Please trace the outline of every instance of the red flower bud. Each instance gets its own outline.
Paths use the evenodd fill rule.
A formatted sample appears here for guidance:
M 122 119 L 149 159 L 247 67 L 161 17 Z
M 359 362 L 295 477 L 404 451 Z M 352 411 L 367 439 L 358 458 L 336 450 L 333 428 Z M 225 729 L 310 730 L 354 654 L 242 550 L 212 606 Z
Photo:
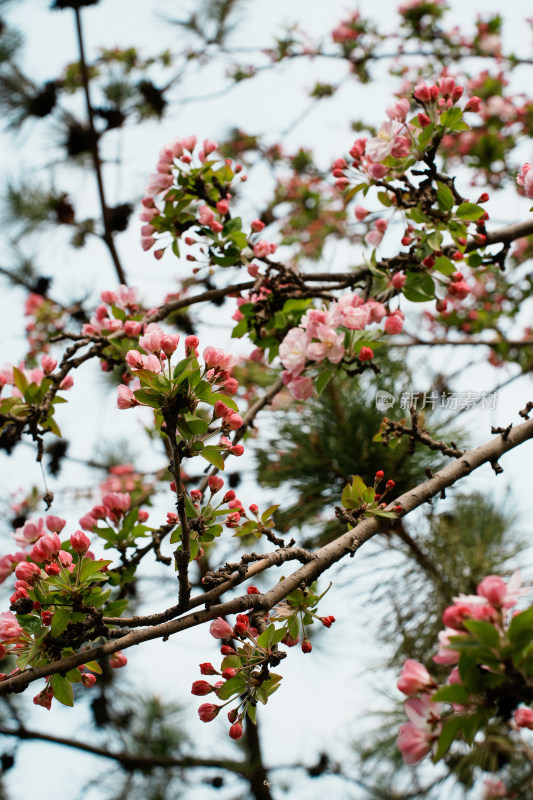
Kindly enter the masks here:
M 310 653 L 312 650 L 312 646 L 311 642 L 307 639 L 304 639 L 301 646 L 302 652 L 305 654 Z

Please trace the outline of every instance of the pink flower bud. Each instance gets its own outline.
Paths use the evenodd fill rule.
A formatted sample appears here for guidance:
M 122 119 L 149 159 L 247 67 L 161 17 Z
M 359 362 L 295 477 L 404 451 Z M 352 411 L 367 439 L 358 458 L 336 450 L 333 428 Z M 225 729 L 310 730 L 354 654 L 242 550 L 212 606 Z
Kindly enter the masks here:
M 251 229 L 254 233 L 258 233 L 262 231 L 264 229 L 265 225 L 261 220 L 257 219 L 256 219 L 252 221 L 251 225 Z
M 86 553 L 90 546 L 90 541 L 88 537 L 81 531 L 76 531 L 70 538 L 70 544 L 74 551 L 80 555 L 82 555 Z
M 233 629 L 231 625 L 225 621 L 222 617 L 219 617 L 211 623 L 209 630 L 211 634 L 214 638 L 223 639 L 227 639 L 232 638 L 233 634 Z
M 221 490 L 224 484 L 224 480 L 218 476 L 209 476 L 208 483 L 209 487 L 214 494 Z
M 212 721 L 218 714 L 220 710 L 220 706 L 210 703 L 203 703 L 198 709 L 198 714 L 201 721 L 206 722 Z
M 54 515 L 47 515 L 46 520 L 46 526 L 50 532 L 60 533 L 66 525 L 66 520 Z
M 371 348 L 367 347 L 362 347 L 359 353 L 358 357 L 360 361 L 366 361 L 371 360 L 374 356 L 374 354 Z
M 41 577 L 41 570 L 36 564 L 25 561 L 18 563 L 15 569 L 15 576 L 20 580 L 25 581 L 29 584 L 32 584 Z
M 423 692 L 436 685 L 434 680 L 424 666 L 415 660 L 411 659 L 407 659 L 405 663 L 400 677 L 397 683 L 397 688 L 403 693 L 407 695 L 414 695 Z
M 202 680 L 198 680 L 193 682 L 191 692 L 194 695 L 200 696 L 204 696 L 212 692 L 214 688 L 207 682 Z
M 142 324 L 139 322 L 131 320 L 124 321 L 123 329 L 127 337 L 135 338 L 138 337 L 142 330 Z
M 110 667 L 114 669 L 118 669 L 124 667 L 127 663 L 127 658 L 121 651 L 117 651 L 111 655 L 109 659 L 109 663 Z
M 366 209 L 363 207 L 359 205 L 355 206 L 354 211 L 355 216 L 358 221 L 363 221 L 365 218 L 370 212 Z
M 514 715 L 514 721 L 518 727 L 524 727 L 533 730 L 533 710 L 528 707 L 522 706 L 515 710 Z
M 57 360 L 53 359 L 52 357 L 47 355 L 43 355 L 41 361 L 41 366 L 46 376 L 53 372 L 57 365 Z
M 241 723 L 235 723 L 230 727 L 229 734 L 232 739 L 237 740 L 241 738 L 243 734 L 243 729 Z
M 161 342 L 161 348 L 167 357 L 170 357 L 174 353 L 177 348 L 179 341 L 179 335 L 175 334 L 169 334 L 162 337 Z

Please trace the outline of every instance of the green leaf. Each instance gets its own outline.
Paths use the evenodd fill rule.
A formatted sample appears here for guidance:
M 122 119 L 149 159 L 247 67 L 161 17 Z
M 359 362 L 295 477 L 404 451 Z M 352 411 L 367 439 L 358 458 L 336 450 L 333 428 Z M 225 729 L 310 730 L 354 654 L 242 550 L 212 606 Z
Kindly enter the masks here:
M 185 418 L 188 428 L 192 431 L 193 435 L 200 436 L 208 430 L 209 424 L 203 419 L 192 414 L 186 413 Z
M 362 480 L 360 476 L 354 476 L 352 482 L 352 498 L 356 500 L 361 501 L 365 492 L 367 487 L 363 480 Z
M 58 674 L 54 674 L 51 679 L 51 683 L 55 697 L 60 703 L 71 707 L 74 705 L 73 696 L 73 690 L 71 682 L 67 679 Z
M 275 634 L 275 627 L 272 622 L 257 638 L 257 643 L 262 649 L 268 650 L 272 644 L 273 638 Z
M 330 369 L 326 369 L 320 373 L 315 382 L 315 387 L 319 396 L 322 393 L 330 381 L 334 374 L 334 370 Z
M 29 381 L 21 370 L 17 367 L 13 367 L 13 377 L 16 388 L 20 391 L 24 396 L 29 385 Z
M 223 458 L 220 452 L 216 448 L 212 447 L 205 447 L 203 451 L 200 454 L 200 456 L 219 469 L 224 470 L 225 463 Z
M 531 633 L 531 637 L 533 640 L 533 607 L 532 607 L 514 616 L 511 621 L 508 632 L 509 642 L 514 643 L 521 634 L 525 632 Z
M 452 262 L 451 260 L 444 256 L 439 256 L 435 262 L 434 269 L 442 274 L 447 275 L 451 275 L 457 271 L 457 265 Z
M 71 607 L 57 607 L 53 614 L 51 625 L 51 633 L 52 637 L 57 638 L 67 627 L 71 617 L 72 609 Z
M 452 192 L 448 186 L 440 182 L 437 182 L 437 200 L 439 207 L 442 211 L 447 211 L 451 209 L 455 203 L 454 196 Z
M 82 679 L 80 670 L 77 668 L 70 670 L 66 673 L 65 677 L 72 683 L 77 683 L 81 682 Z
M 181 526 L 178 525 L 172 532 L 170 539 L 170 543 L 173 544 L 180 542 L 182 537 L 182 533 Z
M 445 721 L 438 741 L 437 749 L 435 753 L 433 761 L 436 763 L 446 754 L 457 735 L 461 730 L 463 723 L 463 718 L 460 716 L 452 716 L 451 718 Z
M 482 644 L 490 648 L 497 648 L 500 643 L 499 635 L 497 630 L 493 625 L 486 621 L 469 619 L 464 621 L 464 627 L 473 634 L 478 640 Z
M 157 410 L 160 406 L 160 395 L 152 390 L 139 389 L 134 391 L 134 395 L 139 402 L 149 406 Z
M 433 250 L 437 251 L 441 249 L 443 238 L 442 234 L 439 230 L 435 230 L 430 233 L 426 239 L 427 243 Z
M 351 484 L 347 484 L 344 488 L 341 497 L 341 502 L 343 507 L 348 508 L 353 506 L 352 497 L 352 488 Z
M 275 505 L 272 505 L 265 510 L 261 516 L 261 521 L 262 523 L 266 523 L 268 519 L 272 516 L 279 507 L 279 504 Z
M 88 661 L 90 662 L 85 662 L 85 668 L 96 674 L 102 674 L 102 669 L 98 663 L 99 662 L 93 661 Z
M 227 700 L 235 694 L 241 694 L 246 688 L 246 679 L 241 673 L 228 680 L 215 692 L 220 700 Z
M 222 393 L 214 392 L 211 396 L 208 402 L 213 405 L 216 401 L 221 401 L 230 408 L 236 412 L 240 411 L 236 403 L 232 398 L 227 395 Z
M 251 722 L 255 725 L 256 725 L 256 720 L 257 706 L 251 705 L 253 704 L 248 704 L 247 711 L 247 715 Z
M 80 576 L 80 581 L 83 583 L 87 581 L 91 577 L 94 579 L 95 574 L 99 572 L 103 567 L 107 566 L 112 563 L 110 560 L 106 561 L 105 560 L 99 561 L 92 561 L 91 559 L 85 558 L 81 569 Z
M 464 705 L 468 703 L 470 697 L 465 687 L 461 684 L 450 684 L 440 688 L 432 695 L 432 699 L 436 702 L 441 702 L 456 703 Z
M 484 209 L 476 204 L 470 203 L 462 203 L 457 209 L 456 214 L 459 219 L 471 221 L 477 220 L 484 215 Z

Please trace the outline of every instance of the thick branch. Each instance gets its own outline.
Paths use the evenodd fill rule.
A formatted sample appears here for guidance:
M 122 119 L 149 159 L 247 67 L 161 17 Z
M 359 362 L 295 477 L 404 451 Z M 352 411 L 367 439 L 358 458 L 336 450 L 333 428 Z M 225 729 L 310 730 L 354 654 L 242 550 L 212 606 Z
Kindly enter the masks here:
M 0 684 L 0 695 L 24 691 L 31 682 L 53 674 L 63 674 L 87 661 L 102 658 L 120 650 L 157 638 L 167 639 L 171 635 L 222 616 L 243 612 L 251 608 L 266 610 L 270 609 L 302 584 L 307 585 L 344 557 L 353 554 L 364 543 L 383 530 L 386 523 L 381 519 L 371 518 L 362 521 L 357 526 L 315 552 L 312 560 L 298 569 L 263 595 L 245 595 L 202 611 L 195 612 L 163 624 L 128 632 L 117 641 L 111 641 L 41 667 L 27 669 L 21 673 L 5 679 Z M 394 506 L 401 506 L 404 515 L 417 508 L 486 463 L 495 465 L 503 454 L 533 438 L 533 419 L 510 429 L 506 438 L 500 435 L 488 442 L 470 451 L 445 467 L 425 482 L 395 499 Z

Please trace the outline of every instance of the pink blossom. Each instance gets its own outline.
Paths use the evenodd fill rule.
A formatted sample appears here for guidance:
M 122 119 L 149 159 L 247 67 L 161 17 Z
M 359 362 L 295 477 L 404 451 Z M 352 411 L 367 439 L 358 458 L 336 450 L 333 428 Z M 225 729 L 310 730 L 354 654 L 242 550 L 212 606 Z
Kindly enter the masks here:
M 258 219 L 254 219 L 251 224 L 251 229 L 254 233 L 258 233 L 262 231 L 264 229 L 265 225 L 262 221 Z
M 15 568 L 15 574 L 18 580 L 27 582 L 28 584 L 32 584 L 41 577 L 41 570 L 36 564 L 26 561 L 20 561 Z
M 525 193 L 528 198 L 533 198 L 533 171 L 532 169 L 533 165 L 529 162 L 523 163 L 523 165 L 519 174 L 516 179 L 518 185 L 523 186 Z
M 533 731 L 533 710 L 528 707 L 522 706 L 515 710 L 514 715 L 514 721 L 518 727 L 525 727 Z
M 233 629 L 231 625 L 225 621 L 222 617 L 219 617 L 211 623 L 209 630 L 211 634 L 214 638 L 221 639 L 230 639 L 233 635 Z
M 142 323 L 131 320 L 126 320 L 123 325 L 123 329 L 127 337 L 135 338 L 138 337 L 141 332 L 142 328 Z
M 312 395 L 313 391 L 313 383 L 311 379 L 300 375 L 300 376 L 295 377 L 286 385 L 294 398 L 295 400 L 304 401 Z
M 412 723 L 406 723 L 400 727 L 397 744 L 405 764 L 412 765 L 419 763 L 431 750 L 434 738 L 430 731 L 421 729 L 416 726 Z
M 369 308 L 371 317 L 369 321 L 379 323 L 387 313 L 385 306 L 381 303 L 371 298 L 367 301 L 366 306 Z
M 407 659 L 405 663 L 400 677 L 397 683 L 397 688 L 403 693 L 407 695 L 414 695 L 436 686 L 435 682 L 423 664 L 412 659 Z
M 119 385 L 117 389 L 118 394 L 117 403 L 117 407 L 122 410 L 128 409 L 138 405 L 140 405 L 133 392 L 128 386 L 124 385 Z
M 21 528 L 17 528 L 13 536 L 15 540 L 20 546 L 25 547 L 36 542 L 45 533 L 44 526 L 44 522 L 42 518 L 39 518 L 36 522 L 29 520 Z
M 90 546 L 90 541 L 88 537 L 81 531 L 76 531 L 70 538 L 70 543 L 73 550 L 80 555 L 82 555 L 86 553 Z
M 220 706 L 210 703 L 205 703 L 200 705 L 198 709 L 198 714 L 201 721 L 206 722 L 212 721 L 218 714 L 220 710 Z
M 47 515 L 46 520 L 46 526 L 50 532 L 60 533 L 66 525 L 66 520 L 54 515 Z
M 507 584 L 499 576 L 493 575 L 485 577 L 477 587 L 477 594 L 485 599 L 495 607 L 508 609 L 516 605 L 520 597 L 528 594 L 528 588 L 520 588 L 521 583 L 520 572 L 516 571 Z
M 15 615 L 9 611 L 0 613 L 0 641 L 5 641 L 18 639 L 22 633 L 22 629 L 17 620 Z
M 438 654 L 432 658 L 435 663 L 453 665 L 458 663 L 460 654 L 459 651 L 453 650 L 453 645 L 450 644 L 450 638 L 458 636 L 461 636 L 461 631 L 446 627 L 444 631 L 440 631 L 438 635 L 439 645 Z
M 342 360 L 344 353 L 344 334 L 337 334 L 334 329 L 324 324 L 317 325 L 317 336 L 320 341 L 308 344 L 306 350 L 306 355 L 309 359 L 319 362 L 326 358 L 332 363 L 336 364 Z
M 57 360 L 48 355 L 43 355 L 41 359 L 41 365 L 45 374 L 48 375 L 54 371 L 57 365 Z
M 74 381 L 72 376 L 71 375 L 67 375 L 61 382 L 59 385 L 59 389 L 61 390 L 65 390 L 65 391 L 69 389 L 74 385 Z
M 61 547 L 61 543 L 59 537 L 55 532 L 42 536 L 32 548 L 30 552 L 30 556 L 33 561 L 40 563 L 45 562 L 49 562 L 53 557 L 57 555 Z
M 395 119 L 391 119 L 383 124 L 378 132 L 377 136 L 368 141 L 366 147 L 366 155 L 374 162 L 381 162 L 388 156 L 392 154 L 394 149 L 398 147 L 400 140 L 405 141 L 406 137 L 400 135 L 400 131 L 404 130 L 404 125 Z M 407 139 L 407 151 L 406 156 L 409 151 Z
M 229 735 L 232 739 L 237 740 L 241 738 L 243 734 L 243 726 L 239 723 L 234 723 L 229 730 Z
M 384 324 L 384 328 L 387 333 L 391 335 L 399 334 L 402 330 L 404 321 L 402 312 L 398 313 L 395 312 L 388 317 L 387 318 Z
M 198 220 L 201 225 L 206 226 L 210 226 L 215 220 L 214 212 L 207 206 L 203 205 L 198 208 Z
M 370 310 L 366 304 L 360 306 L 357 308 L 350 306 L 343 308 L 341 312 L 342 324 L 347 328 L 351 330 L 361 330 L 370 322 Z
M 254 245 L 253 250 L 255 256 L 259 258 L 264 258 L 269 255 L 274 253 L 278 247 L 276 245 L 272 244 L 265 240 L 261 239 Z
M 359 360 L 362 361 L 366 361 L 371 360 L 374 356 L 374 354 L 371 348 L 363 346 L 360 350 L 358 356 Z
M 223 351 L 213 347 L 206 347 L 203 353 L 203 356 L 206 366 L 215 368 L 217 367 L 222 370 L 229 371 L 237 363 L 237 359 L 230 354 L 223 353 Z
M 94 516 L 90 514 L 86 514 L 81 518 L 79 520 L 80 527 L 88 531 L 92 532 L 94 527 L 97 526 L 98 521 Z
M 354 209 L 354 212 L 355 216 L 358 221 L 363 221 L 370 212 L 366 209 L 360 205 L 356 205 Z
M 111 655 L 109 659 L 109 664 L 111 668 L 116 669 L 123 668 L 127 663 L 127 657 L 119 650 Z
M 48 686 L 33 698 L 33 703 L 49 710 L 51 709 L 51 705 L 54 695 L 53 690 L 51 686 Z
M 154 325 L 149 327 L 143 336 L 139 340 L 139 345 L 145 350 L 150 353 L 159 354 L 161 347 L 161 343 L 164 333 L 159 327 Z
M 143 355 L 137 350 L 132 349 L 127 352 L 125 360 L 128 365 L 132 369 L 143 369 Z
M 72 555 L 64 550 L 60 550 L 58 554 L 58 559 L 62 566 L 67 568 L 71 567 L 72 563 L 73 563 L 73 559 Z M 47 570 L 47 567 L 44 568 Z
M 395 120 L 400 122 L 404 122 L 408 113 L 409 113 L 410 105 L 409 101 L 405 98 L 401 98 L 396 101 L 393 105 L 386 109 L 386 113 L 390 120 Z
M 487 778 L 484 781 L 484 786 L 482 800 L 495 800 L 498 798 L 504 798 L 508 797 L 507 789 L 504 783 L 499 779 Z
M 120 493 L 116 492 L 106 494 L 102 499 L 103 504 L 110 512 L 117 514 L 123 514 L 129 510 L 131 502 L 131 496 L 127 493 Z

